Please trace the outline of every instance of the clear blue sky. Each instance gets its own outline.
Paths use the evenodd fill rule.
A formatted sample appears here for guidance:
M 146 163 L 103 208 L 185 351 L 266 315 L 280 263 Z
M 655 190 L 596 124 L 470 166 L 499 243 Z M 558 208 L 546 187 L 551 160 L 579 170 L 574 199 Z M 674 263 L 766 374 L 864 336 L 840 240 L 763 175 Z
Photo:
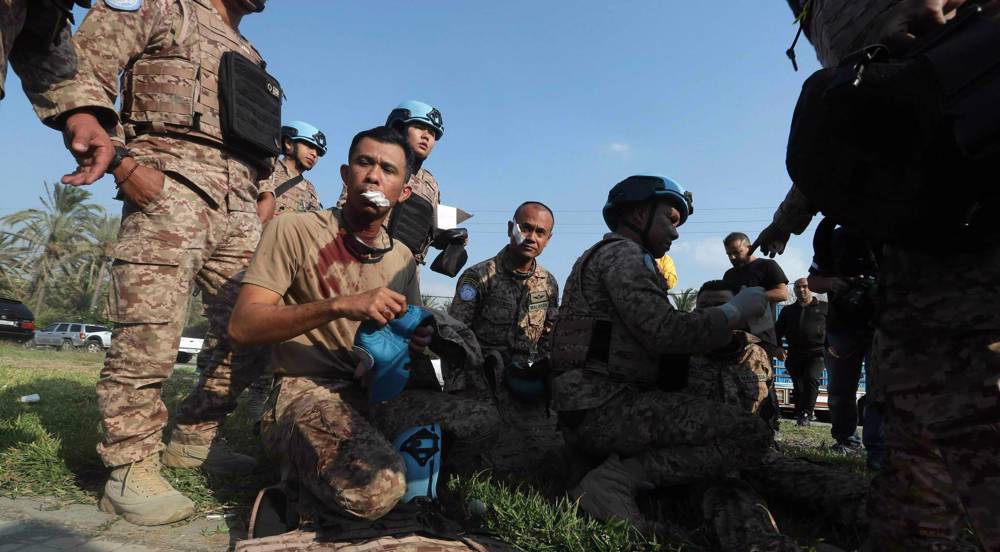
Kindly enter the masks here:
M 443 202 L 476 214 L 468 223 L 470 264 L 494 255 L 506 242 L 505 223 L 516 205 L 527 199 L 546 202 L 556 213 L 555 233 L 540 261 L 563 282 L 576 258 L 606 231 L 599 213 L 610 187 L 630 174 L 655 173 L 671 176 L 694 193 L 695 212 L 671 250 L 680 274 L 680 288 L 695 287 L 728 269 L 720 240 L 728 231 L 741 230 L 754 237 L 765 225 L 790 184 L 783 163 L 788 124 L 802 81 L 818 66 L 811 48 L 803 39 L 798 48 L 800 71 L 794 73 L 784 54 L 794 35 L 791 12 L 782 0 L 730 0 L 724 3 L 667 1 L 461 2 L 270 0 L 265 13 L 246 17 L 241 31 L 257 45 L 287 93 L 283 118 L 307 120 L 325 130 L 331 150 L 308 176 L 317 186 L 325 206 L 334 203 L 342 187 L 337 169 L 355 132 L 382 123 L 388 111 L 403 99 L 419 99 L 437 106 L 443 114 L 447 131 L 426 165 L 441 182 Z M 37 122 L 15 76 L 8 74 L 8 97 L 0 105 L 0 162 L 4 194 L 0 214 L 38 205 L 43 181 L 53 182 L 74 166 L 58 135 Z M 810 256 L 811 231 L 794 239 L 780 261 L 791 279 L 805 274 Z M 424 293 L 451 296 L 455 282 L 423 270 Z M 91 187 L 95 200 L 115 213 L 121 209 L 108 178 Z

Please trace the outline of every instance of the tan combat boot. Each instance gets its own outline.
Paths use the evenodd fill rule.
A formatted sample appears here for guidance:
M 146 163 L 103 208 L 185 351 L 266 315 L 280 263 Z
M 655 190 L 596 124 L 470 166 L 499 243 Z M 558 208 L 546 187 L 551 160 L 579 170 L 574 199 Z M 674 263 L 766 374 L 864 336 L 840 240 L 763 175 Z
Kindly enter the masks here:
M 193 469 L 200 468 L 210 474 L 220 476 L 239 476 L 246 475 L 253 471 L 257 463 L 252 457 L 232 451 L 224 439 L 218 438 L 210 445 L 193 445 L 181 444 L 172 440 L 166 448 L 162 458 L 163 464 L 169 467 Z
M 578 501 L 579 507 L 593 517 L 605 521 L 620 519 L 629 522 L 639 531 L 648 534 L 656 531 L 658 527 L 643 516 L 635 501 L 636 492 L 640 490 L 652 490 L 653 484 L 643 480 L 637 469 L 631 469 L 622 462 L 617 454 L 612 454 L 601 464 L 586 474 L 577 486 L 570 491 L 571 498 Z
M 132 524 L 147 526 L 168 524 L 190 517 L 194 512 L 194 503 L 175 489 L 161 476 L 158 450 L 141 461 L 117 467 L 113 469 L 105 486 L 103 496 L 99 504 L 100 509 L 108 513 L 121 515 Z

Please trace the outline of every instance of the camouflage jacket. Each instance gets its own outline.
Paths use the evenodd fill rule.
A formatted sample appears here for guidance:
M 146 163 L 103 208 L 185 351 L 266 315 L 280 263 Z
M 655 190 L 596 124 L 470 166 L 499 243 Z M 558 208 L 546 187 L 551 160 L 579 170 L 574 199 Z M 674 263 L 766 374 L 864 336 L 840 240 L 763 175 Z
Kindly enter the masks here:
M 22 87 L 39 116 L 44 117 L 45 110 L 51 108 L 43 93 L 54 84 L 73 77 L 77 69 L 76 57 L 70 39 L 70 32 L 68 24 L 63 30 L 57 41 L 47 51 L 28 49 L 19 44 L 15 49 L 15 42 L 24 27 L 27 13 L 28 0 L 0 0 L 0 99 L 5 98 L 5 84 L 8 60 L 21 79 Z
M 410 177 L 407 184 L 411 187 L 413 193 L 421 197 L 430 203 L 434 210 L 433 228 L 437 228 L 437 209 L 440 202 L 440 193 L 439 186 L 435 178 L 429 171 L 422 167 Z M 422 245 L 417 250 L 412 252 L 418 264 L 424 264 L 428 249 L 433 237 L 429 235 Z M 341 209 L 346 201 L 347 193 L 346 188 L 344 188 L 337 202 L 337 207 Z
M 684 391 L 704 398 L 738 407 L 747 412 L 758 413 L 762 404 L 768 399 L 769 387 L 773 381 L 774 375 L 770 357 L 759 344 L 760 340 L 751 334 L 741 331 L 734 331 L 732 341 L 723 348 L 705 355 L 693 355 L 690 359 L 688 383 Z
M 454 299 L 449 308 L 449 314 L 472 328 L 483 350 L 496 350 L 507 356 L 508 361 L 515 357 L 534 360 L 548 355 L 550 332 L 556 318 L 558 307 L 558 282 L 543 266 L 535 262 L 533 271 L 526 275 L 515 272 L 507 258 L 508 247 L 504 247 L 495 257 L 467 268 L 459 278 Z
M 256 182 L 270 172 L 271 161 L 237 156 L 211 140 L 192 138 L 219 132 L 207 123 L 200 123 L 206 130 L 200 133 L 183 129 L 182 119 L 190 122 L 192 116 L 171 116 L 171 111 L 181 92 L 195 94 L 194 103 L 218 116 L 218 93 L 201 89 L 196 70 L 194 78 L 187 72 L 199 60 L 170 57 L 170 51 L 185 55 L 207 50 L 204 45 L 210 43 L 215 54 L 227 40 L 237 45 L 236 51 L 258 61 L 260 56 L 246 39 L 228 27 L 208 0 L 146 0 L 134 11 L 113 9 L 105 2 L 96 3 L 74 35 L 72 41 L 80 66 L 88 69 L 48 88 L 44 95 L 48 106 L 38 111 L 47 125 L 58 129 L 66 112 L 81 108 L 90 109 L 112 132 L 112 139 L 127 144 L 137 163 L 177 175 L 197 188 L 216 206 L 229 205 L 231 210 L 255 212 Z M 175 120 L 176 124 L 157 122 L 135 126 L 123 113 L 142 118 L 149 113 L 140 109 L 158 109 L 157 118 Z M 122 115 L 117 110 L 120 82 L 159 92 L 148 94 L 133 94 L 122 99 Z M 158 94 L 166 99 L 158 104 Z
M 725 315 L 716 307 L 689 314 L 675 310 L 669 300 L 665 281 L 648 252 L 639 244 L 616 233 L 608 233 L 603 240 L 588 250 L 577 260 L 567 281 L 553 337 L 551 357 L 556 376 L 553 381 L 553 408 L 562 411 L 587 409 L 599 406 L 629 386 L 642 392 L 657 384 L 662 356 L 675 353 L 694 353 L 713 350 L 725 344 L 731 337 Z
M 302 212 L 319 210 L 323 209 L 315 187 L 308 179 L 304 179 L 275 199 L 275 217 L 285 212 Z M 273 194 L 276 188 L 293 177 L 291 173 L 282 160 L 278 160 L 270 177 L 259 182 L 258 193 L 261 194 L 269 192 Z

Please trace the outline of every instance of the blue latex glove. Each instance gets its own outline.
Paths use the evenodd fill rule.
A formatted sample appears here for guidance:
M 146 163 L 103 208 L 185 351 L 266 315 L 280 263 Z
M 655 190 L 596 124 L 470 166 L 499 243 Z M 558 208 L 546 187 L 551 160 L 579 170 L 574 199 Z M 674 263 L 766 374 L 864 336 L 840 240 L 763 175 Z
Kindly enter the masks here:
M 415 330 L 433 316 L 429 311 L 417 306 L 410 305 L 404 314 L 380 328 L 373 323 L 363 323 L 357 333 L 353 349 L 360 356 L 369 373 L 368 392 L 369 402 L 383 402 L 398 396 L 404 389 L 410 376 L 407 366 L 410 361 L 409 340 Z

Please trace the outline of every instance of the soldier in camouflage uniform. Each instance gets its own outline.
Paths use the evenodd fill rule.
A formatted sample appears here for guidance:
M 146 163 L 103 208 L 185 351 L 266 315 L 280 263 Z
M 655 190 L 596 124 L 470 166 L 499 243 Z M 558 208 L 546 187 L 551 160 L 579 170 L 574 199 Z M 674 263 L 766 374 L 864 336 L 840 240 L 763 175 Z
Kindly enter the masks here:
M 120 233 L 110 255 L 113 259 L 108 315 L 115 323 L 111 348 L 96 388 L 105 436 L 97 449 L 104 463 L 112 468 L 100 506 L 142 526 L 169 523 L 193 514 L 193 504 L 160 476 L 161 433 L 168 415 L 160 395 L 163 382 L 169 377 L 186 316 L 187 300 L 195 283 L 203 294 L 210 328 L 198 360 L 201 378 L 182 406 L 164 462 L 177 467 L 201 466 L 217 473 L 247 473 L 256 465 L 252 458 L 231 452 L 216 436 L 222 420 L 236 406 L 236 397 L 257 375 L 237 368 L 253 351 L 235 351 L 225 329 L 238 291 L 239 275 L 247 265 L 259 238 L 260 224 L 255 214 L 256 183 L 273 165 L 266 148 L 254 148 L 224 137 L 219 111 L 222 59 L 243 60 L 264 76 L 253 90 L 237 89 L 242 96 L 261 94 L 272 99 L 266 107 L 253 96 L 259 110 L 250 115 L 234 106 L 236 117 L 250 117 L 264 128 L 274 120 L 273 146 L 275 152 L 280 124 L 280 92 L 263 70 L 263 59 L 237 29 L 242 16 L 264 9 L 264 0 L 149 0 L 145 2 L 106 0 L 93 8 L 73 38 L 77 57 L 89 71 L 51 86 L 45 95 L 54 108 L 41 110 L 49 125 L 107 126 L 120 146 L 110 167 L 124 203 Z M 123 82 L 121 114 L 115 109 L 120 74 Z
M 634 175 L 616 185 L 609 193 L 603 216 L 612 232 L 578 258 L 568 279 L 553 336 L 551 357 L 553 375 L 552 401 L 568 444 L 605 461 L 587 474 L 571 494 L 586 512 L 601 518 L 622 518 L 642 529 L 651 529 L 634 502 L 636 491 L 718 476 L 760 461 L 772 439 L 765 421 L 732 405 L 713 404 L 689 394 L 660 390 L 656 387 L 680 388 L 688 367 L 672 355 L 714 350 L 730 341 L 732 329 L 741 328 L 750 317 L 763 315 L 766 303 L 762 288 L 746 288 L 728 304 L 695 313 L 677 312 L 669 301 L 665 281 L 653 261 L 664 254 L 678 235 L 676 229 L 691 213 L 690 195 L 668 178 Z
M 318 161 L 326 152 L 326 138 L 323 132 L 308 123 L 297 121 L 292 121 L 282 126 L 282 143 L 283 157 L 277 161 L 270 177 L 260 183 L 258 191 L 257 210 L 262 223 L 286 211 L 299 212 L 319 210 L 323 208 L 314 185 L 304 177 L 304 173 L 314 168 Z M 296 183 L 292 181 L 301 177 Z
M 548 415 L 545 400 L 550 334 L 558 309 L 558 282 L 537 260 L 552 236 L 554 217 L 549 207 L 537 202 L 525 202 L 518 207 L 508 225 L 509 243 L 494 257 L 466 269 L 460 276 L 448 313 L 472 329 L 487 360 L 487 377 L 491 378 L 500 413 L 505 422 L 499 440 L 491 449 L 488 460 L 494 470 L 522 474 L 537 474 L 540 467 L 553 468 L 553 475 L 562 475 L 560 463 L 550 458 L 562 445 L 561 435 L 556 428 L 555 420 Z
M 378 526 L 370 523 L 394 510 L 407 488 L 407 473 L 401 453 L 391 443 L 401 431 L 419 424 L 439 422 L 444 430 L 444 464 L 462 446 L 481 449 L 495 436 L 498 420 L 492 404 L 456 396 L 463 378 L 451 372 L 482 364 L 482 356 L 469 329 L 442 313 L 435 314 L 435 330 L 422 325 L 410 337 L 411 375 L 405 391 L 388 401 L 370 403 L 364 387 L 368 376 L 352 348 L 360 323 L 368 320 L 382 326 L 420 302 L 415 263 L 408 249 L 391 239 L 382 225 L 393 206 L 408 199 L 412 154 L 403 136 L 386 126 L 359 133 L 351 144 L 348 163 L 340 168 L 348 195 L 343 209 L 283 215 L 268 224 L 246 276 L 230 326 L 232 337 L 245 345 L 272 345 L 276 385 L 261 425 L 265 443 L 285 458 L 289 483 L 294 481 L 299 489 L 298 512 L 303 519 L 357 534 L 378 535 Z M 434 350 L 450 361 L 442 392 L 422 351 L 433 342 Z M 480 376 L 479 390 L 486 389 Z
M 64 131 L 67 143 L 79 163 L 77 170 L 61 178 L 64 184 L 78 185 L 91 184 L 103 176 L 113 157 L 114 146 L 106 130 L 98 125 L 68 125 L 63 129 L 63 122 L 45 118 L 54 112 L 65 112 L 64 108 L 52 104 L 53 98 L 45 95 L 49 87 L 64 80 L 73 78 L 77 71 L 77 58 L 71 42 L 69 25 L 72 21 L 73 0 L 0 0 L 0 100 L 4 99 L 7 65 L 8 61 L 20 77 L 23 89 L 39 116 L 50 126 Z M 90 8 L 90 0 L 74 0 L 80 7 Z
M 723 551 L 759 550 L 800 550 L 794 540 L 781 534 L 768 509 L 764 496 L 770 501 L 813 512 L 820 518 L 831 521 L 855 532 L 865 528 L 866 481 L 857 475 L 799 458 L 785 456 L 772 448 L 760 464 L 745 467 L 738 478 L 732 476 L 700 483 L 690 490 L 689 497 L 708 522 Z M 733 330 L 731 342 L 716 350 L 691 356 L 687 384 L 682 391 L 718 403 L 728 404 L 757 415 L 769 397 L 769 386 L 774 376 L 770 358 L 757 337 L 745 331 Z M 730 301 L 734 295 L 733 288 L 723 281 L 709 281 L 698 291 L 696 311 L 716 307 Z
M 970 244 L 929 229 L 946 247 L 921 250 L 921 239 L 883 245 L 880 268 L 881 313 L 876 319 L 879 393 L 885 398 L 886 469 L 872 482 L 870 550 L 956 550 L 966 514 L 984 550 L 1000 550 L 1000 405 L 1000 248 L 997 244 L 996 219 L 975 223 L 986 230 Z M 825 67 L 833 66 L 850 53 L 872 43 L 906 44 L 947 22 L 961 3 L 941 0 L 811 0 L 802 27 Z M 791 233 L 802 233 L 815 211 L 803 193 L 793 187 L 775 214 L 774 221 L 756 240 L 767 254 L 781 253 Z M 794 0 L 791 4 L 798 15 L 803 6 Z M 988 213 L 996 206 L 982 205 L 979 212 Z
M 401 222 L 397 220 L 392 225 L 394 237 L 403 242 L 410 248 L 418 265 L 424 263 L 437 226 L 437 208 L 440 202 L 440 188 L 435 178 L 423 165 L 444 133 L 442 114 L 437 109 L 423 102 L 411 100 L 403 102 L 389 114 L 385 125 L 395 129 L 404 135 L 413 151 L 416 159 L 415 169 L 408 183 L 413 192 L 414 197 L 407 207 L 405 219 Z M 347 192 L 345 188 L 338 201 L 337 206 L 342 207 L 346 200 Z

